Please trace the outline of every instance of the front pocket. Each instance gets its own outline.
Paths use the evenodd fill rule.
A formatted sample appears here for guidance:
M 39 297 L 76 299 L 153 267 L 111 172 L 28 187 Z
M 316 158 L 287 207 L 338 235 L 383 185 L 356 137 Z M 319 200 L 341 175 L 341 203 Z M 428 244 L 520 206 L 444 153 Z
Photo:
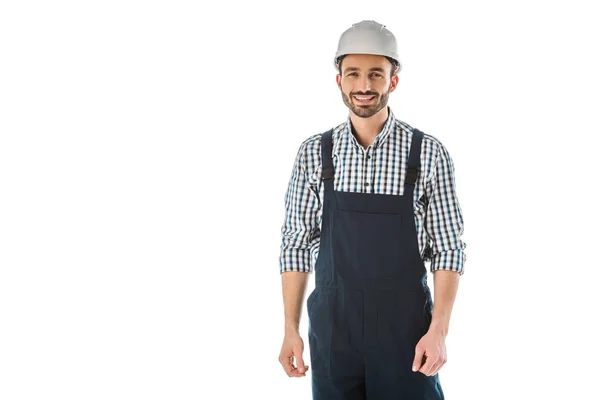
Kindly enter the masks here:
M 351 279 L 389 279 L 402 277 L 403 269 L 402 261 L 405 257 L 402 230 L 402 214 L 357 212 L 337 209 L 335 213 L 332 238 L 336 268 L 343 277 Z
M 415 353 L 415 346 L 421 337 L 419 328 L 416 324 L 418 309 L 415 310 L 415 298 L 417 294 L 413 291 L 383 290 L 378 292 L 377 297 L 377 340 L 380 347 L 386 349 L 380 356 L 380 362 L 389 365 L 388 369 L 397 375 L 403 376 L 412 374 L 411 368 Z
M 308 327 L 308 336 L 311 365 L 313 373 L 322 376 L 330 376 L 330 363 L 331 343 L 333 320 L 333 309 L 335 289 L 331 289 L 322 287 L 316 287 L 309 297 L 307 304 L 309 322 Z

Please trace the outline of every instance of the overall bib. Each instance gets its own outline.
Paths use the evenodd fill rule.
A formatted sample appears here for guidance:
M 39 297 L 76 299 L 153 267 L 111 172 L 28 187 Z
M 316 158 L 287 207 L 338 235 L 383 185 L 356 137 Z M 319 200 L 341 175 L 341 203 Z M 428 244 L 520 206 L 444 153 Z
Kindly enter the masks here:
M 315 288 L 307 298 L 308 333 L 312 374 L 312 392 L 314 400 L 444 400 L 438 374 L 430 377 L 412 370 L 416 344 L 427 331 L 431 322 L 433 303 L 427 283 L 427 271 L 419 252 L 413 207 L 413 193 L 420 162 L 420 152 L 423 133 L 415 129 L 413 132 L 403 195 L 392 195 L 335 191 L 333 187 L 332 129 L 323 134 L 321 145 L 324 190 L 323 213 L 319 252 L 315 268 Z

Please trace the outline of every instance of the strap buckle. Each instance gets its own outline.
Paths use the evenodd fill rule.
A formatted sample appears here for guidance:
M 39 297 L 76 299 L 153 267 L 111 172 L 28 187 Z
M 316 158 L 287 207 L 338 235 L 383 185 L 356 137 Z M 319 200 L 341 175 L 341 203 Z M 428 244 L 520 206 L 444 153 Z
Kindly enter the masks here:
M 334 175 L 334 171 L 333 168 L 323 168 L 322 171 L 322 179 L 325 180 L 332 179 Z

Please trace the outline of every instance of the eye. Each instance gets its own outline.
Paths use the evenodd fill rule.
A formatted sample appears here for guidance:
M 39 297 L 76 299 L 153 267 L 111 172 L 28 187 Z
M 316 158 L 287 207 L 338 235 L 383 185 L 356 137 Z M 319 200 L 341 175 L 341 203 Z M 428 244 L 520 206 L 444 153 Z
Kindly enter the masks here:
M 378 73 L 374 73 L 372 74 L 374 77 L 381 78 L 382 76 L 382 75 Z
M 349 76 L 355 76 L 359 75 L 355 72 L 352 72 L 347 75 Z

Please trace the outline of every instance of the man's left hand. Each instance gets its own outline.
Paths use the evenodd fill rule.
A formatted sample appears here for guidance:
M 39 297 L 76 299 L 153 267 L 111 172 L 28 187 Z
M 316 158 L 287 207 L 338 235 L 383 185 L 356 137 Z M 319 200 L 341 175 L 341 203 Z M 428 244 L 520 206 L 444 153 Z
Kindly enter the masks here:
M 445 336 L 441 333 L 431 329 L 420 339 L 415 348 L 415 357 L 413 361 L 413 371 L 417 371 L 429 376 L 435 375 L 447 361 L 445 342 Z M 425 355 L 425 363 L 422 362 Z

